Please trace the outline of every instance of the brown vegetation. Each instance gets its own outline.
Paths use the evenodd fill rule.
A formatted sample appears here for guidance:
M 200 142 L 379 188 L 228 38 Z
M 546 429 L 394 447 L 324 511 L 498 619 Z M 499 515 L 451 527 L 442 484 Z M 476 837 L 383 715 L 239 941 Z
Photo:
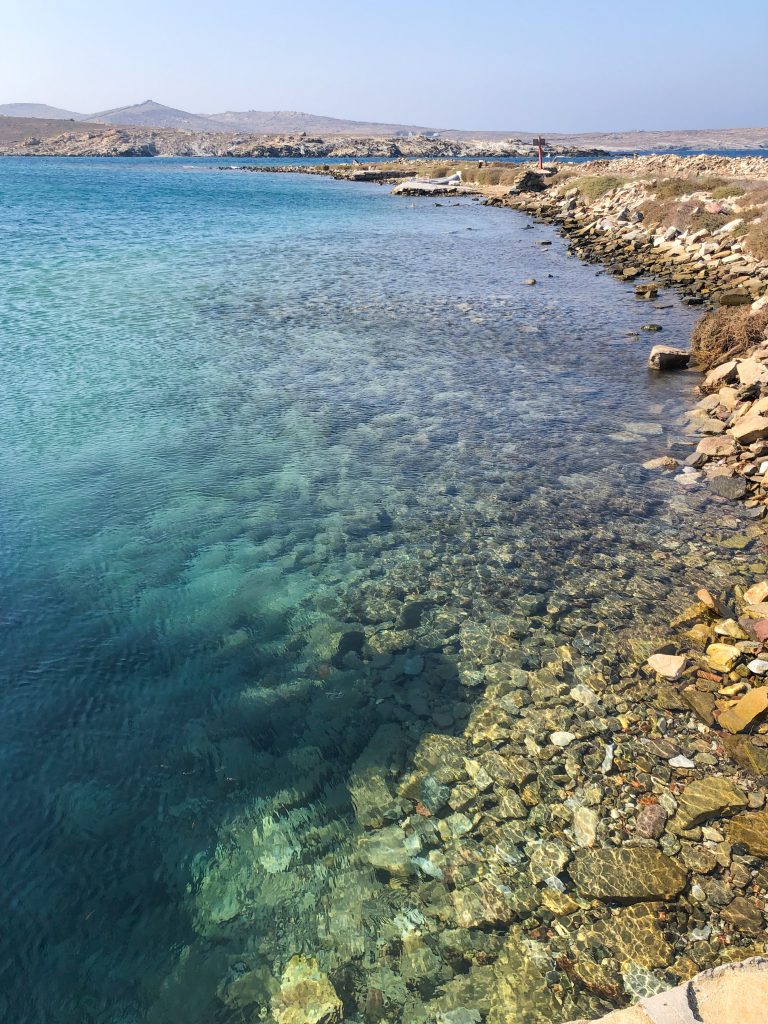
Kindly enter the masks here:
M 572 184 L 579 192 L 584 197 L 591 200 L 595 200 L 600 198 L 609 192 L 625 184 L 626 179 L 611 175 L 601 175 L 599 176 L 586 176 L 575 179 Z
M 753 223 L 748 229 L 745 235 L 745 243 L 750 253 L 758 259 L 764 260 L 768 260 L 768 215 L 764 209 L 762 219 Z
M 754 312 L 748 307 L 724 307 L 705 315 L 698 323 L 692 335 L 691 348 L 695 363 L 704 370 L 708 370 L 733 357 L 745 355 L 762 342 L 764 333 L 768 324 L 768 309 Z

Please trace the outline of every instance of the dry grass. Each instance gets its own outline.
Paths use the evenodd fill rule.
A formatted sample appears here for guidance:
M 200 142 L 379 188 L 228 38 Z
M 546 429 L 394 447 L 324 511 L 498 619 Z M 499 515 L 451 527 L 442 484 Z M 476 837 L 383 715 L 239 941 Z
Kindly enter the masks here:
M 745 354 L 761 343 L 768 321 L 768 309 L 753 313 L 749 307 L 724 307 L 704 316 L 697 325 L 692 336 L 692 351 L 695 362 L 703 369 L 708 370 L 733 357 Z
M 591 200 L 597 200 L 611 191 L 625 184 L 627 179 L 608 175 L 602 176 L 585 176 L 577 179 L 572 182 L 572 187 L 577 188 L 580 194 L 584 197 Z
M 525 170 L 519 165 L 504 164 L 487 166 L 480 168 L 469 165 L 462 167 L 462 180 L 479 185 L 498 186 L 511 186 L 517 183 Z
M 762 219 L 751 224 L 744 236 L 745 244 L 749 251 L 755 258 L 768 261 L 768 213 L 764 212 Z
M 652 187 L 655 194 L 659 200 L 677 198 L 697 192 L 707 192 L 711 194 L 713 191 L 727 187 L 731 184 L 725 179 L 717 177 L 693 177 L 691 178 L 670 178 L 655 182 Z
M 723 226 L 733 216 L 722 213 L 713 213 L 706 211 L 700 202 L 689 200 L 681 202 L 671 198 L 663 200 L 648 200 L 641 207 L 645 222 L 648 226 L 655 225 L 666 227 L 674 226 L 681 230 L 697 231 L 702 230 L 712 232 Z
M 746 191 L 744 187 L 737 185 L 732 184 L 728 185 L 724 185 L 714 188 L 711 193 L 714 200 L 720 200 L 744 195 Z

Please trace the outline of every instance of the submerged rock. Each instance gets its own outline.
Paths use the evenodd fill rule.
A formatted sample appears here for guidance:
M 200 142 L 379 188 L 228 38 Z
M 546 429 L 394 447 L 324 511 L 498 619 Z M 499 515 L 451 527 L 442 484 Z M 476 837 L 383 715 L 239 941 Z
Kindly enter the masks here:
M 327 976 L 321 972 L 316 959 L 298 956 L 291 957 L 282 978 L 280 988 L 272 1000 L 272 1012 L 278 1024 L 336 1024 L 342 1020 L 342 1004 Z
M 713 777 L 693 781 L 685 789 L 678 801 L 676 823 L 682 830 L 687 830 L 712 818 L 743 809 L 747 806 L 747 799 L 744 792 L 727 779 L 719 777 Z
M 583 850 L 577 853 L 569 871 L 580 893 L 598 899 L 645 900 L 654 899 L 669 899 L 679 894 L 685 886 L 688 874 L 669 857 L 655 849 L 640 847 L 622 847 L 615 849 Z

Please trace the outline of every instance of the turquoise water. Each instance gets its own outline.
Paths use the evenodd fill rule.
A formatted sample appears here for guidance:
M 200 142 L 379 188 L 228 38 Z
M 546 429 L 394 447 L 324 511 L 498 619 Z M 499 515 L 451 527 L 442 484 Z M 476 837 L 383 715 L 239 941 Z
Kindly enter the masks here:
M 462 661 L 474 626 L 528 608 L 520 633 L 521 664 L 535 667 L 541 650 L 578 637 L 588 648 L 596 622 L 626 627 L 666 614 L 702 575 L 716 538 L 740 524 L 730 511 L 639 467 L 677 441 L 695 379 L 648 375 L 646 336 L 629 335 L 650 319 L 664 325 L 664 341 L 685 341 L 694 315 L 669 296 L 657 310 L 632 298 L 632 289 L 569 258 L 556 234 L 509 211 L 394 200 L 382 189 L 301 176 L 224 174 L 208 161 L 0 161 L 0 523 L 3 650 L 0 698 L 0 848 L 4 897 L 0 957 L 0 1016 L 11 1024 L 188 1024 L 261 1019 L 226 996 L 230 982 L 246 969 L 278 977 L 292 953 L 312 953 L 334 976 L 377 955 L 397 891 L 349 853 L 364 822 L 352 778 L 360 755 L 404 766 L 424 731 L 461 732 L 477 690 Z

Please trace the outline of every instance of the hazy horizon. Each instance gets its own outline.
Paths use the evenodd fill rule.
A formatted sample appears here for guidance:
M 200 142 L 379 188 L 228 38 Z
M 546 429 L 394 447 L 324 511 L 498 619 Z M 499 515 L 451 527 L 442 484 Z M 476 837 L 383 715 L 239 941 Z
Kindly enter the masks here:
M 531 130 L 558 132 L 652 131 L 765 126 L 768 79 L 762 52 L 768 29 L 768 7 L 755 0 L 730 5 L 726 27 L 740 26 L 737 46 L 723 42 L 722 8 L 710 0 L 672 4 L 650 0 L 639 14 L 616 14 L 616 5 L 597 0 L 578 7 L 556 0 L 540 10 L 516 13 L 498 0 L 489 0 L 479 20 L 454 1 L 437 8 L 409 7 L 406 21 L 398 13 L 362 10 L 348 0 L 319 4 L 299 0 L 286 9 L 254 8 L 237 0 L 223 10 L 168 1 L 163 7 L 136 0 L 129 15 L 113 1 L 101 5 L 96 16 L 88 0 L 74 0 L 64 8 L 48 0 L 12 1 L 4 23 L 5 59 L 0 70 L 0 95 L 9 103 L 43 103 L 86 114 L 133 105 L 147 98 L 192 113 L 256 110 L 300 111 L 343 119 L 484 131 Z

